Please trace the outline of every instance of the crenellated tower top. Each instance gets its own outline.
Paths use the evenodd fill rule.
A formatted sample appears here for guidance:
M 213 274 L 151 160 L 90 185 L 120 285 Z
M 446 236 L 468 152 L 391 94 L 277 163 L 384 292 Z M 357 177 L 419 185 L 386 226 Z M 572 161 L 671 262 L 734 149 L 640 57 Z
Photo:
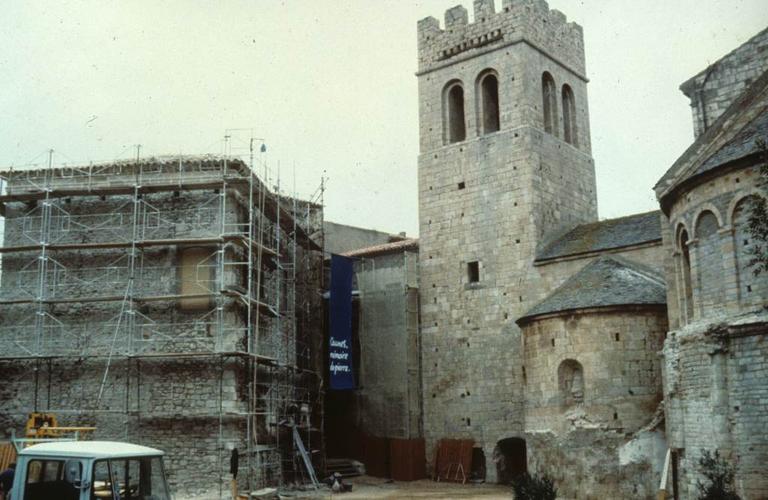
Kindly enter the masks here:
M 433 17 L 426 17 L 418 22 L 418 49 L 419 61 L 418 74 L 423 74 L 456 62 L 473 57 L 481 53 L 519 42 L 526 42 L 561 64 L 586 81 L 584 55 L 583 32 L 581 26 L 573 22 L 568 22 L 566 16 L 558 10 L 550 10 L 546 0 L 502 0 L 502 11 L 496 12 L 494 0 L 474 0 L 474 22 L 470 23 L 467 9 L 460 5 L 448 9 L 445 13 L 445 27 L 441 29 L 439 21 Z

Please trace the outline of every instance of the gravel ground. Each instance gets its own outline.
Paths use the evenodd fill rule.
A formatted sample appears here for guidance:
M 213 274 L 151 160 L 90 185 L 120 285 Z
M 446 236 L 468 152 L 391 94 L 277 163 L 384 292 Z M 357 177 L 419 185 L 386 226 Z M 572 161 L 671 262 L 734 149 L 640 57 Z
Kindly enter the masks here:
M 466 499 L 479 498 L 485 500 L 507 500 L 513 498 L 511 488 L 498 485 L 482 484 L 469 484 L 465 485 L 453 483 L 435 482 L 428 480 L 422 480 L 410 482 L 395 482 L 390 480 L 365 476 L 346 479 L 345 482 L 353 484 L 353 492 L 343 493 L 333 493 L 327 488 L 317 492 L 298 492 L 281 494 L 281 498 L 288 499 L 328 499 L 351 500 L 386 499 Z

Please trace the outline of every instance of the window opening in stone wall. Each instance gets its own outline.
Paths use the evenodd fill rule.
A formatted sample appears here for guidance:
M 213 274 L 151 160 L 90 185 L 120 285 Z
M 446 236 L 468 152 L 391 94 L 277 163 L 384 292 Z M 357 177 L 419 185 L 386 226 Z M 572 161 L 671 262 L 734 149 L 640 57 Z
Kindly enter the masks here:
M 691 272 L 690 250 L 688 246 L 689 237 L 686 230 L 682 228 L 679 238 L 679 244 L 681 259 L 681 269 L 682 275 L 681 277 L 682 295 L 684 302 L 684 314 L 687 323 L 692 318 L 693 312 Z
M 447 143 L 453 143 L 465 140 L 466 134 L 464 104 L 464 93 L 462 85 L 458 82 L 450 85 L 447 89 L 445 97 L 444 115 Z
M 577 138 L 577 133 L 576 114 L 575 101 L 572 89 L 569 85 L 565 84 L 562 88 L 562 102 L 563 116 L 564 140 L 570 144 L 578 147 Z
M 570 406 L 576 404 L 582 403 L 584 399 L 584 378 L 582 365 L 577 361 L 571 359 L 562 361 L 558 369 L 558 377 L 561 400 L 565 406 Z
M 466 186 L 464 181 L 458 183 L 458 189 L 461 190 L 465 189 Z
M 482 134 L 488 134 L 500 130 L 499 94 L 498 89 L 498 78 L 494 73 L 489 72 L 481 75 L 479 79 L 478 94 L 481 100 L 478 109 L 480 113 L 479 121 L 482 125 Z
M 480 281 L 479 261 L 474 261 L 467 264 L 467 271 L 468 281 L 471 283 L 476 283 Z
M 551 74 L 545 71 L 542 76 L 542 92 L 543 104 L 544 126 L 545 133 L 546 132 L 557 136 L 557 109 L 556 88 L 554 80 Z

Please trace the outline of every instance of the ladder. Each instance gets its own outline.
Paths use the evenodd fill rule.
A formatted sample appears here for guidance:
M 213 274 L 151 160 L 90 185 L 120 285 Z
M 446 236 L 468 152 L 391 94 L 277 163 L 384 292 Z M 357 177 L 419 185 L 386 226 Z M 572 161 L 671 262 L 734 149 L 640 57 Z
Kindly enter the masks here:
M 319 483 L 317 479 L 313 465 L 301 438 L 298 431 L 296 426 L 292 427 L 293 432 L 293 436 L 294 442 L 301 456 L 313 485 L 315 489 L 319 489 Z

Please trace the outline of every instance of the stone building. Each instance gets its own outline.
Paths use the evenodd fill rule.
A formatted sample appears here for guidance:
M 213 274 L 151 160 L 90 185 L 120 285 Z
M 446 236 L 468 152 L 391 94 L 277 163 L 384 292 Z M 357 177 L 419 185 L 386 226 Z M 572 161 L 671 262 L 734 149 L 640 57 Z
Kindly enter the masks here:
M 768 491 L 766 468 L 768 461 L 768 349 L 765 344 L 768 327 L 768 275 L 755 275 L 748 262 L 755 243 L 746 227 L 751 197 L 767 195 L 759 186 L 759 167 L 767 162 L 756 141 L 768 139 L 768 28 L 682 85 L 682 89 L 691 99 L 696 140 L 654 187 L 662 209 L 670 331 L 663 350 L 667 437 L 673 453 L 673 471 L 683 498 L 694 496 L 699 475 L 698 460 L 704 450 L 717 451 L 736 467 L 736 485 L 743 498 L 766 498 Z
M 498 13 L 492 0 L 474 0 L 474 22 L 462 6 L 447 10 L 443 27 L 431 16 L 418 22 L 420 286 L 425 438 L 429 462 L 440 438 L 472 438 L 488 462 L 486 481 L 505 480 L 525 470 L 544 472 L 555 479 L 563 495 L 581 498 L 654 498 L 669 447 L 675 486 L 684 499 L 693 494 L 701 449 L 720 449 L 737 463 L 739 490 L 747 499 L 764 497 L 765 428 L 764 307 L 768 300 L 764 276 L 755 278 L 744 266 L 751 243 L 745 231 L 746 201 L 756 191 L 757 161 L 753 140 L 763 134 L 767 29 L 681 87 L 691 99 L 698 139 L 655 187 L 663 210 L 598 222 L 590 138 L 582 29 L 540 0 L 504 0 Z
M 534 261 L 537 251 L 552 235 L 597 218 L 594 169 L 591 156 L 582 30 L 542 2 L 505 1 L 497 14 L 492 1 L 475 1 L 474 23 L 468 23 L 468 12 L 461 6 L 446 11 L 444 28 L 431 16 L 418 22 L 418 74 L 420 130 L 419 183 L 420 261 L 424 418 L 427 457 L 433 457 L 436 440 L 445 437 L 469 437 L 482 447 L 489 464 L 498 442 L 519 435 L 524 431 L 522 338 L 514 320 L 545 296 L 545 290 L 532 285 L 540 279 Z M 496 470 L 488 467 L 488 480 L 495 480 Z
M 239 450 L 241 488 L 289 482 L 296 471 L 290 422 L 297 424 L 307 445 L 318 448 L 322 443 L 313 423 L 321 422 L 319 296 L 323 247 L 309 238 L 322 221 L 320 205 L 286 198 L 271 193 L 245 162 L 228 157 L 179 157 L 76 167 L 54 167 L 3 172 L 0 177 L 0 211 L 5 223 L 0 290 L 0 365 L 4 380 L 0 391 L 0 430 L 22 434 L 30 411 L 55 413 L 60 425 L 96 426 L 95 438 L 136 442 L 166 450 L 169 481 L 177 494 L 220 494 L 229 491 L 229 458 L 234 449 Z

